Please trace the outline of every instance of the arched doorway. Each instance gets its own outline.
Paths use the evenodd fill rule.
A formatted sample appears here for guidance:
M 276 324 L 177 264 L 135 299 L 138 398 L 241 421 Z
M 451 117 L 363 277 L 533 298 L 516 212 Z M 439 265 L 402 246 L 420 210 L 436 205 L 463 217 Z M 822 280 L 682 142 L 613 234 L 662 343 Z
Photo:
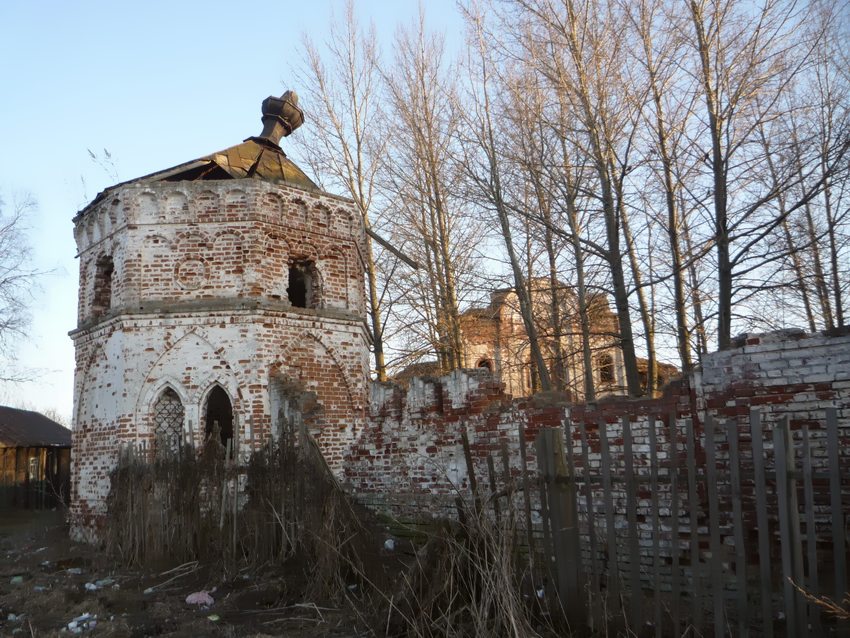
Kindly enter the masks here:
M 216 385 L 210 392 L 207 398 L 204 412 L 205 414 L 205 431 L 207 438 L 212 434 L 217 424 L 220 434 L 222 444 L 226 446 L 228 440 L 233 437 L 233 414 L 232 405 L 229 397 L 225 391 L 221 386 Z

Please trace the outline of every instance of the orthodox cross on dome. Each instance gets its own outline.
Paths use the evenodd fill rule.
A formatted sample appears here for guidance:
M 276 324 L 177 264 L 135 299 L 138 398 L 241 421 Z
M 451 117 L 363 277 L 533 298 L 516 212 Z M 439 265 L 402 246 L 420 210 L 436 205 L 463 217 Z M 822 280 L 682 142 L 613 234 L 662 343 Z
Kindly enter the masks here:
M 277 145 L 282 137 L 286 137 L 303 124 L 304 120 L 304 113 L 298 106 L 298 97 L 295 91 L 288 90 L 280 97 L 269 96 L 262 103 L 262 120 L 264 127 L 262 132 L 258 137 Z

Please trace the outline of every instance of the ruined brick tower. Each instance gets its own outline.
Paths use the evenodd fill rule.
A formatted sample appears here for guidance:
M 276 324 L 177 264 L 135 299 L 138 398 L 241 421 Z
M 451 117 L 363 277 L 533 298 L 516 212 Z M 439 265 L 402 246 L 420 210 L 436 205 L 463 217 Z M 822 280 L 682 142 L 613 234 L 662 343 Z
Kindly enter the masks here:
M 331 467 L 338 470 L 343 451 L 364 422 L 368 371 L 363 280 L 364 229 L 353 202 L 322 192 L 284 153 L 277 143 L 304 121 L 293 92 L 263 101 L 263 133 L 226 150 L 104 190 L 74 218 L 74 233 L 80 260 L 78 327 L 71 332 L 76 352 L 71 528 L 77 538 L 97 538 L 97 524 L 104 514 L 110 475 L 122 446 L 132 444 L 152 455 L 164 453 L 183 442 L 199 446 L 216 430 L 224 441 L 235 437 L 241 456 L 280 431 L 282 420 L 308 404 L 303 420 L 316 437 Z

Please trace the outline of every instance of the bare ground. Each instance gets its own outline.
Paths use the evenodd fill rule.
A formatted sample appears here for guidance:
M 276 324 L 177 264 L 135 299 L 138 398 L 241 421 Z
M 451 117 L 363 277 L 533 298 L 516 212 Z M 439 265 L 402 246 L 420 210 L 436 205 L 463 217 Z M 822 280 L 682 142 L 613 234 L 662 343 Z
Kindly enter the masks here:
M 179 569 L 131 570 L 122 568 L 94 547 L 69 541 L 63 511 L 0 511 L 0 636 L 68 636 L 76 634 L 98 636 L 288 636 L 295 638 L 362 636 L 368 633 L 352 605 L 340 609 L 304 601 L 308 566 L 293 566 L 289 569 L 256 569 L 226 570 L 223 565 L 186 564 Z M 207 608 L 186 604 L 186 596 L 196 591 L 213 589 L 214 604 Z M 73 621 L 88 614 L 74 626 Z

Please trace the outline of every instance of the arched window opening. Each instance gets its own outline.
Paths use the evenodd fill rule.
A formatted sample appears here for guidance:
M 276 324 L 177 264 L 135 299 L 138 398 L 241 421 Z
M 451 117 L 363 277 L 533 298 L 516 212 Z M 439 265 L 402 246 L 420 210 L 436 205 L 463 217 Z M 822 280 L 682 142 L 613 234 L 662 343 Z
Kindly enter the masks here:
M 98 259 L 96 265 L 96 269 L 94 285 L 94 294 L 92 306 L 92 314 L 96 317 L 102 315 L 111 307 L 112 301 L 112 281 L 114 269 L 114 264 L 111 256 L 105 255 Z
M 154 443 L 157 457 L 162 457 L 175 453 L 179 450 L 183 435 L 184 409 L 180 398 L 172 388 L 168 387 L 163 390 L 153 407 Z
M 480 368 L 485 369 L 491 372 L 493 371 L 493 365 L 491 360 L 484 358 L 477 363 L 477 367 Z
M 315 262 L 308 260 L 293 262 L 289 268 L 289 278 L 287 291 L 288 299 L 293 307 L 306 308 L 316 308 L 318 299 L 317 288 L 318 279 Z
M 597 365 L 599 372 L 599 379 L 601 384 L 613 384 L 615 381 L 615 374 L 613 358 L 608 354 L 603 354 L 598 356 L 597 361 Z
M 220 441 L 226 448 L 228 440 L 232 439 L 233 435 L 233 414 L 231 402 L 227 394 L 221 386 L 216 385 L 209 394 L 207 400 L 205 408 L 205 432 L 208 439 L 217 428 L 220 433 Z

